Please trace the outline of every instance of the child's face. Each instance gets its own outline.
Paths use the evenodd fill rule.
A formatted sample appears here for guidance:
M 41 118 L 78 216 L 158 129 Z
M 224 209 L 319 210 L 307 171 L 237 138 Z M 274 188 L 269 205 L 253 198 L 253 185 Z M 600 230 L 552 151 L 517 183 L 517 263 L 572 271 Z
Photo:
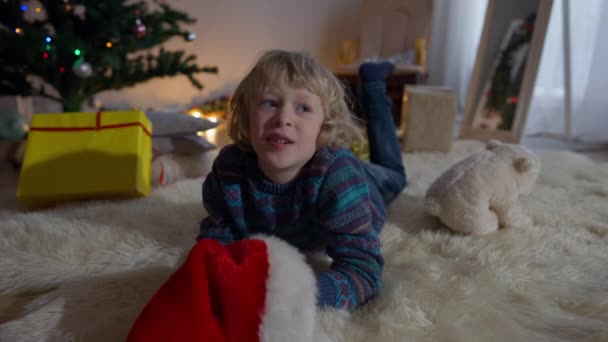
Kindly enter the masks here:
M 324 118 L 322 99 L 304 88 L 293 88 L 288 86 L 268 87 L 253 105 L 249 123 L 249 129 L 251 144 L 257 156 L 259 166 L 267 178 L 277 183 L 286 183 L 295 178 L 303 165 L 312 157 L 316 150 L 318 138 Z

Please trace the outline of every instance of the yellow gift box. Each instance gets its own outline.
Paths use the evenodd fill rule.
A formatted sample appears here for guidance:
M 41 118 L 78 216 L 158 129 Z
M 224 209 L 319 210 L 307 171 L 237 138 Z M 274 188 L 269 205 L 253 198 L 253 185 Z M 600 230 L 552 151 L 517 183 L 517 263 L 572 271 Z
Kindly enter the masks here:
M 152 158 L 151 123 L 142 111 L 107 111 L 95 113 L 75 113 L 37 114 L 33 116 L 25 154 L 19 179 L 17 197 L 28 206 L 33 207 L 45 206 L 60 202 L 71 200 L 117 197 L 132 197 L 145 196 L 150 192 L 151 162 Z

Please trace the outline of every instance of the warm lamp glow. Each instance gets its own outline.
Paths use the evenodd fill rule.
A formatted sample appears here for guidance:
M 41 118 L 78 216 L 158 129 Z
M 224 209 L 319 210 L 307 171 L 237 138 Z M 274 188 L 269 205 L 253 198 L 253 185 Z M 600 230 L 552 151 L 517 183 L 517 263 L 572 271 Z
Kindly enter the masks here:
M 199 118 L 202 116 L 202 112 L 197 108 L 196 107 L 189 109 L 187 112 L 187 114 L 194 117 Z
M 197 132 L 197 135 L 202 137 L 206 139 L 210 142 L 214 144 L 217 144 L 217 128 L 214 128 L 203 131 L 201 131 Z
M 203 118 L 219 125 L 215 128 L 209 129 L 204 131 L 200 131 L 196 133 L 199 136 L 218 146 L 222 145 L 226 143 L 226 137 L 224 124 L 223 122 L 226 117 L 226 112 L 220 111 L 204 111 L 199 107 L 192 107 L 184 113 L 197 118 Z

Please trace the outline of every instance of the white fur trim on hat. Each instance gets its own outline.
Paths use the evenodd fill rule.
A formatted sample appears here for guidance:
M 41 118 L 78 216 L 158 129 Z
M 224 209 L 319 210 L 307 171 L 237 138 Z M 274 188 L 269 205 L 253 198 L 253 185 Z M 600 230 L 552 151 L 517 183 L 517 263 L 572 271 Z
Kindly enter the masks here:
M 304 255 L 291 245 L 275 237 L 258 235 L 251 238 L 265 241 L 267 245 L 269 262 L 269 277 L 267 281 L 267 289 L 264 313 L 259 331 L 260 340 L 264 342 L 310 342 L 313 338 L 316 308 L 316 282 L 314 273 L 311 267 L 306 263 Z

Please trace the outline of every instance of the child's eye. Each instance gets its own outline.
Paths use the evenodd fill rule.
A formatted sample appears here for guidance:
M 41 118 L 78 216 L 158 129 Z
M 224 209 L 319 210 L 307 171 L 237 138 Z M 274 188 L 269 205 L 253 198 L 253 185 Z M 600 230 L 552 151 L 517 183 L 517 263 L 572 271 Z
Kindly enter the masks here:
M 264 99 L 261 104 L 263 107 L 267 107 L 274 108 L 278 106 L 278 102 L 277 100 L 269 99 Z
M 297 108 L 298 112 L 310 112 L 311 110 L 310 106 L 306 105 L 299 105 Z

